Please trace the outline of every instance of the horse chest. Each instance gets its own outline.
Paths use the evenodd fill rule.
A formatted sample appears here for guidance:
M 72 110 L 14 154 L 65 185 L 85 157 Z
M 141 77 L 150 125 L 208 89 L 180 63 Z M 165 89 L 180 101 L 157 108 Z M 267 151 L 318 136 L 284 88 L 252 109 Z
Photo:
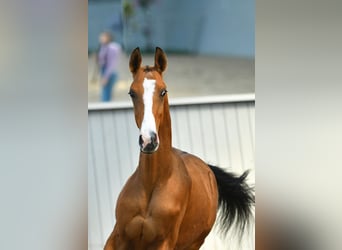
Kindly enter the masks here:
M 132 241 L 144 242 L 147 243 L 155 241 L 156 239 L 163 238 L 170 228 L 174 228 L 175 218 L 177 218 L 181 210 L 181 206 L 171 199 L 165 200 L 165 196 L 158 192 L 154 192 L 150 197 L 143 193 L 138 194 L 130 199 L 127 204 L 126 209 L 122 210 L 122 216 L 126 218 L 122 228 L 127 238 Z

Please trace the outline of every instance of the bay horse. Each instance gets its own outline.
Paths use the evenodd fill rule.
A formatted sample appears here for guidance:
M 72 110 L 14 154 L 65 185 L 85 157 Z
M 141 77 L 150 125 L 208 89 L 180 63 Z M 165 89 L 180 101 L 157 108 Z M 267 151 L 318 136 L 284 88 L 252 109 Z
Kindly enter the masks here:
M 167 88 L 162 76 L 167 66 L 167 59 L 163 50 L 157 47 L 155 53 L 155 58 L 154 66 L 141 66 L 142 60 L 139 48 L 134 49 L 130 56 L 129 67 L 134 78 L 129 91 L 134 107 L 134 112 L 136 124 L 140 131 L 139 139 L 140 153 L 138 166 L 123 188 L 117 200 L 116 213 L 116 224 L 104 247 L 105 250 L 174 250 L 198 250 L 211 230 L 215 221 L 218 208 L 222 210 L 220 221 L 225 232 L 235 223 L 239 230 L 243 231 L 251 216 L 254 203 L 254 196 L 253 191 L 246 183 L 247 172 L 239 176 L 225 172 L 221 169 L 207 164 L 197 157 L 172 147 L 171 130 L 171 121 L 168 100 Z

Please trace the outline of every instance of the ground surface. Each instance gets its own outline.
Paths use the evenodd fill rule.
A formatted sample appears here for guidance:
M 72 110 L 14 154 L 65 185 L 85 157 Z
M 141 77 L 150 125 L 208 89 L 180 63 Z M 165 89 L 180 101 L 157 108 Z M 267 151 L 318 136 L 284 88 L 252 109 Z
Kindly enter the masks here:
M 168 68 L 164 75 L 164 78 L 168 88 L 170 98 L 194 96 L 220 95 L 225 94 L 254 93 L 255 89 L 254 80 L 254 60 L 242 58 L 205 56 L 189 55 L 171 55 L 168 55 Z M 119 79 L 113 90 L 113 101 L 129 101 L 127 93 L 132 80 L 128 67 L 128 56 L 122 55 L 119 72 Z M 88 62 L 88 102 L 98 102 L 100 90 L 98 80 L 97 72 L 95 68 L 95 63 L 94 56 L 90 56 Z M 143 55 L 143 64 L 153 65 L 153 55 Z

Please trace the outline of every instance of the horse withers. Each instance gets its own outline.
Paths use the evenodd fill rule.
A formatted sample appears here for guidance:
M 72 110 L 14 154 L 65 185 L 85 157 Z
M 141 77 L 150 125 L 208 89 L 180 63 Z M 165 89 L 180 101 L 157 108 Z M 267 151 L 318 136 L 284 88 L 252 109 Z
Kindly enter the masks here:
M 198 250 L 211 230 L 215 221 L 218 208 L 222 210 L 219 220 L 225 232 L 235 223 L 239 231 L 243 231 L 251 216 L 254 203 L 253 191 L 246 183 L 247 172 L 238 177 L 217 167 L 209 165 L 197 157 L 172 147 L 171 128 L 171 121 L 168 100 L 167 87 L 163 79 L 163 74 L 167 65 L 166 56 L 162 49 L 156 47 L 154 66 L 141 66 L 142 60 L 139 48 L 134 49 L 130 57 L 129 68 L 134 78 L 129 91 L 134 107 L 134 112 L 136 124 L 140 132 L 139 139 L 140 153 L 138 166 L 123 188 L 118 198 L 116 208 L 116 223 L 113 231 L 109 237 L 104 248 L 106 250 L 171 250 L 175 249 Z

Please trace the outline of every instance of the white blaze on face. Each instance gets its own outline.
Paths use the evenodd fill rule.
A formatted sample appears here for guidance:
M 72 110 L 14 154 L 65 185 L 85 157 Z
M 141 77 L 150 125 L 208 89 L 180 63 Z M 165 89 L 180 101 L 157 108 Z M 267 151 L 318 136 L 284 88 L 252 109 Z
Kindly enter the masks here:
M 152 79 L 149 79 L 145 78 L 143 84 L 144 91 L 143 95 L 144 109 L 144 115 L 141 127 L 141 131 L 140 132 L 144 139 L 150 139 L 150 133 L 153 132 L 157 134 L 156 129 L 156 125 L 155 120 L 152 109 L 153 105 L 153 95 L 155 88 L 156 81 Z

